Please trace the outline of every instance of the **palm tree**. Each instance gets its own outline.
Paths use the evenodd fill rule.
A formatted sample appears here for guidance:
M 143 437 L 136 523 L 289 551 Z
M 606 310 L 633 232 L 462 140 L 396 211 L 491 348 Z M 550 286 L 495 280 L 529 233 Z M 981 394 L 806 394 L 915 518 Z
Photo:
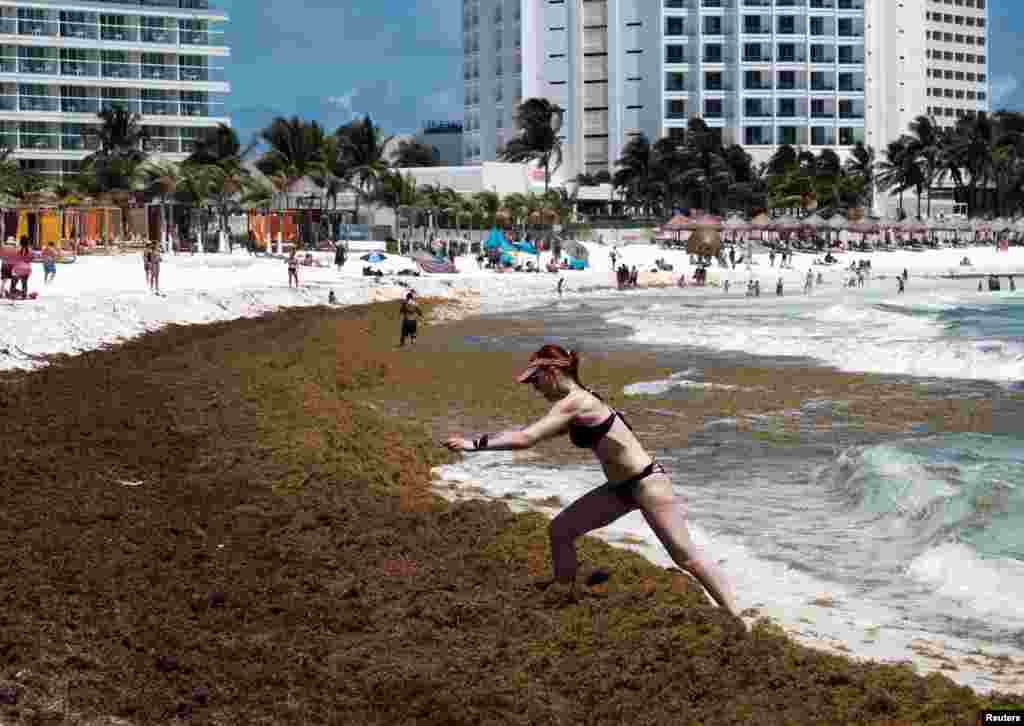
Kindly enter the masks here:
M 417 189 L 415 179 L 410 172 L 403 176 L 399 171 L 386 171 L 377 181 L 373 200 L 388 209 L 393 210 L 395 219 L 394 236 L 398 240 L 401 215 L 419 208 L 421 196 Z
M 626 144 L 622 151 L 622 155 L 616 162 L 616 171 L 612 178 L 613 187 L 617 190 L 625 190 L 631 200 L 641 203 L 645 214 L 649 212 L 652 199 L 652 191 L 653 173 L 656 162 L 652 147 L 646 135 L 641 133 Z
M 367 114 L 362 120 L 356 120 L 337 129 L 335 133 L 338 140 L 338 158 L 343 165 L 351 187 L 355 192 L 355 217 L 358 222 L 360 200 L 371 200 L 376 182 L 392 166 L 387 162 L 386 149 L 393 137 L 385 137 Z
M 681 155 L 682 167 L 680 177 L 681 184 L 692 195 L 699 195 L 702 208 L 709 211 L 714 208 L 715 196 L 728 186 L 730 179 L 729 168 L 723 156 L 723 151 L 718 134 L 697 117 L 689 120 Z
M 325 167 L 324 149 L 325 137 L 322 127 L 315 121 L 307 122 L 294 115 L 290 120 L 282 117 L 275 118 L 268 127 L 259 133 L 258 138 L 268 145 L 268 149 L 257 162 L 257 168 L 269 177 L 277 179 L 273 182 L 283 194 L 285 208 L 289 207 L 288 192 L 295 183 L 306 177 L 315 178 L 324 173 Z
M 484 190 L 473 195 L 473 199 L 478 208 L 478 212 L 482 221 L 485 226 L 494 226 L 497 213 L 501 206 L 500 196 L 495 192 Z
M 225 124 L 221 123 L 215 127 L 206 131 L 195 141 L 191 155 L 185 160 L 186 164 L 204 165 L 209 164 L 221 165 L 226 162 L 242 161 L 256 146 L 256 142 L 243 149 L 237 133 L 233 128 Z
M 966 189 L 969 216 L 975 213 L 979 206 L 979 190 L 987 187 L 994 175 L 993 150 L 996 130 L 991 117 L 983 111 L 977 114 L 959 119 L 953 131 L 947 139 L 947 152 L 943 159 L 946 172 L 951 174 L 958 189 Z M 966 185 L 962 177 L 965 170 L 968 178 Z
M 131 196 L 138 183 L 140 167 L 148 157 L 143 145 L 148 140 L 148 133 L 142 125 L 142 117 L 119 104 L 113 104 L 98 113 L 100 125 L 86 129 L 84 134 L 87 140 L 94 140 L 97 149 L 83 160 L 80 181 L 89 187 L 89 192 L 112 194 L 122 213 L 122 222 L 126 227 Z
M 223 244 L 226 237 L 228 251 L 233 251 L 233 240 L 230 234 L 230 215 L 240 207 L 240 199 L 246 187 L 246 181 L 250 175 L 240 162 L 224 160 L 221 164 L 208 164 L 195 167 L 195 173 L 204 175 L 210 206 L 217 216 L 220 248 L 223 253 Z
M 560 167 L 563 159 L 563 145 L 559 133 L 564 112 L 558 105 L 542 98 L 530 98 L 522 102 L 517 108 L 515 118 L 518 134 L 508 142 L 499 157 L 504 161 L 518 163 L 535 161 L 544 169 L 545 193 L 549 190 L 550 175 Z
M 879 190 L 884 191 L 895 189 L 899 195 L 898 208 L 901 217 L 903 213 L 903 195 L 905 190 L 913 186 L 913 175 L 910 169 L 912 160 L 906 136 L 888 143 L 883 160 L 878 161 L 877 185 Z
M 909 151 L 919 169 L 916 175 L 927 190 L 928 197 L 926 214 L 930 219 L 931 213 L 931 205 L 932 189 L 939 171 L 943 144 L 943 134 L 932 118 L 925 115 L 919 115 L 907 125 L 910 132 Z
M 275 118 L 270 125 L 259 133 L 259 138 L 270 147 L 257 162 L 256 166 L 263 173 L 268 176 L 280 173 L 288 174 L 292 181 L 323 171 L 324 132 L 321 126 L 315 121 L 307 122 L 296 116 L 289 119 L 281 117 Z
M 180 166 L 171 162 L 161 161 L 144 164 L 140 169 L 148 192 L 160 199 L 162 224 L 164 236 L 162 243 L 166 243 L 171 224 L 170 209 L 169 202 L 172 200 L 183 180 L 183 173 Z
M 875 150 L 870 146 L 865 146 L 862 142 L 858 142 L 855 146 L 845 164 L 844 169 L 848 175 L 862 180 L 863 191 L 859 201 L 864 207 L 873 205 L 874 196 L 876 157 Z
M 412 140 L 404 140 L 399 142 L 392 160 L 392 165 L 399 168 L 433 167 L 440 166 L 440 154 L 437 148 Z

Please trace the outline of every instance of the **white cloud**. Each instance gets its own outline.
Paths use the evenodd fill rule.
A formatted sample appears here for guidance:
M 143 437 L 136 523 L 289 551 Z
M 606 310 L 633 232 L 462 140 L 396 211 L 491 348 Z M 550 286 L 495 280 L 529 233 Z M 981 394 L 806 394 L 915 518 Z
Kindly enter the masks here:
M 992 80 L 992 99 L 993 105 L 1001 103 L 1010 97 L 1019 88 L 1019 82 L 1016 77 L 1007 75 L 997 77 Z

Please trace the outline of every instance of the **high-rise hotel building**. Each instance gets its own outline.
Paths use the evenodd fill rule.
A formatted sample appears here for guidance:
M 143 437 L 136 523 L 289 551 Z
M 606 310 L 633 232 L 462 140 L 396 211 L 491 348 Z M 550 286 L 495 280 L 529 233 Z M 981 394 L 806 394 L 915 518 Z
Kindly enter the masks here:
M 510 82 L 519 84 L 520 96 L 547 96 L 567 110 L 563 127 L 568 175 L 612 169 L 628 140 L 643 132 L 650 140 L 682 133 L 690 117 L 698 116 L 720 131 L 724 143 L 741 143 L 758 160 L 765 160 L 780 143 L 816 149 L 831 147 L 842 153 L 860 141 L 880 149 L 904 132 L 915 116 L 930 113 L 941 125 L 952 125 L 960 115 L 989 109 L 987 0 L 568 0 L 465 0 L 465 8 L 480 8 L 480 23 L 467 28 L 467 53 L 466 120 L 477 135 L 466 135 L 467 160 L 486 161 L 510 134 Z M 497 12 L 517 18 L 520 41 L 513 59 L 519 75 L 501 80 L 489 73 L 495 54 L 475 41 L 493 32 L 482 20 Z M 506 98 L 500 121 L 491 124 L 495 92 Z
M 97 123 L 97 112 L 116 103 L 140 114 L 149 134 L 148 151 L 171 160 L 182 160 L 190 153 L 195 138 L 219 122 L 230 123 L 224 104 L 230 88 L 225 76 L 225 60 L 230 54 L 225 42 L 226 13 L 211 8 L 205 0 L 0 0 L 0 146 L 10 148 L 23 166 L 50 175 L 74 174 L 94 144 L 82 131 Z

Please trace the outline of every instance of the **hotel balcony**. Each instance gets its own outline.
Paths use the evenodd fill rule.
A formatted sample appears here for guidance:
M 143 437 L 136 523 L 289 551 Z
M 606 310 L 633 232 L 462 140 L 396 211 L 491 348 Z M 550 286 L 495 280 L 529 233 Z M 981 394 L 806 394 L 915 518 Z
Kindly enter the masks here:
M 52 37 L 57 44 L 68 47 L 82 46 L 94 48 L 96 40 L 118 44 L 128 44 L 159 47 L 188 47 L 190 52 L 200 52 L 199 48 L 222 48 L 225 44 L 225 34 L 223 30 L 208 26 L 208 21 L 163 18 L 137 17 L 83 12 L 74 16 L 90 18 L 84 21 L 67 20 L 62 17 L 48 17 L 44 19 L 0 16 L 0 36 L 10 36 L 4 40 L 10 42 L 21 38 L 38 40 Z M 56 15 L 57 11 L 40 11 Z M 107 18 L 118 18 L 117 23 Z M 66 16 L 66 12 L 61 10 L 61 16 Z M 119 22 L 125 18 L 130 22 Z
M 181 64 L 153 64 L 134 61 L 126 62 L 100 61 L 98 51 L 77 51 L 86 54 L 86 60 L 71 60 L 59 57 L 57 49 L 45 48 L 43 57 L 28 57 L 0 56 L 0 81 L 4 75 L 19 76 L 22 80 L 25 75 L 51 77 L 59 82 L 78 83 L 82 81 L 125 80 L 162 81 L 190 83 L 209 83 L 226 84 L 226 72 L 224 66 Z
M 113 98 L 97 96 L 41 95 L 16 95 L 8 88 L 0 97 L 0 111 L 10 118 L 10 114 L 30 114 L 32 119 L 48 114 L 82 114 L 93 117 L 98 113 L 118 105 L 144 116 L 176 117 L 184 119 L 224 119 L 226 111 L 224 101 L 189 97 L 145 98 L 134 96 L 123 98 Z

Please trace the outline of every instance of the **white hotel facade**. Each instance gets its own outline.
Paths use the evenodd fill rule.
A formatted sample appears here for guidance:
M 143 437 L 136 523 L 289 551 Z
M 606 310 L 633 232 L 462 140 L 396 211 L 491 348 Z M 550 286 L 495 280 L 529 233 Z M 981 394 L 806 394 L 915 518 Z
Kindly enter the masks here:
M 150 136 L 146 150 L 174 162 L 187 158 L 197 137 L 218 123 L 231 123 L 224 106 L 230 87 L 226 79 L 225 59 L 231 54 L 225 42 L 226 13 L 211 8 L 206 0 L 0 0 L 0 146 L 10 148 L 23 166 L 53 176 L 75 173 L 93 145 L 82 131 L 96 123 L 98 111 L 117 103 L 140 115 Z
M 767 159 L 778 145 L 787 143 L 817 151 L 830 146 L 842 155 L 861 141 L 881 152 L 918 114 L 931 114 L 941 125 L 950 126 L 965 113 L 989 110 L 988 13 L 986 0 L 464 0 L 465 158 L 469 165 L 494 159 L 503 142 L 513 135 L 512 118 L 519 98 L 538 96 L 550 98 L 566 110 L 563 134 L 566 151 L 564 176 L 610 170 L 630 139 L 643 132 L 651 141 L 683 132 L 689 118 L 698 116 L 720 131 L 724 143 L 740 143 L 759 161 Z

